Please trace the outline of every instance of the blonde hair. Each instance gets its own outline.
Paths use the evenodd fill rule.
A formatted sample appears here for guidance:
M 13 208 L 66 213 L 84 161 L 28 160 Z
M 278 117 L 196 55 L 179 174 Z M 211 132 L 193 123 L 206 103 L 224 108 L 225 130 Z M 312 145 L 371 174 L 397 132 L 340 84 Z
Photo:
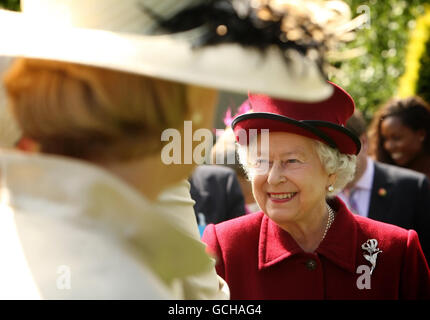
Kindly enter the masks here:
M 59 62 L 30 59 L 17 59 L 4 78 L 5 87 L 10 100 L 11 108 L 24 135 L 39 142 L 43 152 L 88 159 L 105 159 L 126 160 L 138 156 L 142 156 L 160 151 L 162 147 L 160 140 L 161 132 L 166 128 L 182 128 L 184 119 L 190 112 L 187 106 L 186 85 L 154 78 L 95 67 Z
M 336 174 L 336 179 L 333 185 L 333 191 L 326 190 L 326 197 L 333 197 L 341 191 L 354 177 L 356 166 L 356 155 L 349 155 L 340 153 L 337 149 L 332 148 L 325 144 L 317 140 L 313 140 L 319 158 L 327 174 Z M 249 145 L 241 145 L 237 143 L 238 151 L 238 158 L 240 163 L 247 175 L 248 179 L 252 181 L 254 177 L 253 171 L 247 159 Z M 258 142 L 255 135 L 254 139 L 250 139 L 250 144 Z

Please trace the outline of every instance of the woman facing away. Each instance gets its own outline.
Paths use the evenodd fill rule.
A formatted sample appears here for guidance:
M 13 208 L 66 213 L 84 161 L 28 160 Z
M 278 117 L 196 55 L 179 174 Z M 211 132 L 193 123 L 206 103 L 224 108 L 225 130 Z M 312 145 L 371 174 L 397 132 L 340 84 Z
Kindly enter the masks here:
M 356 215 L 350 212 L 342 201 L 334 196 L 353 178 L 356 156 L 360 149 L 359 139 L 343 126 L 354 110 L 354 102 L 347 92 L 332 83 L 334 94 L 328 99 L 318 103 L 307 103 L 272 98 L 266 95 L 250 94 L 248 101 L 253 112 L 236 117 L 232 124 L 240 146 L 241 161 L 251 179 L 254 196 L 262 211 L 215 225 L 207 225 L 203 238 L 209 249 L 217 258 L 217 272 L 228 282 L 232 299 L 430 299 L 430 272 L 415 231 L 407 230 Z M 242 138 L 256 128 L 258 133 L 247 139 Z
M 18 57 L 4 79 L 11 109 L 24 137 L 33 141 L 42 154 L 32 155 L 5 151 L 0 154 L 1 165 L 0 296 L 4 298 L 99 299 L 227 298 L 229 293 L 225 283 L 217 278 L 213 265 L 198 237 L 198 232 L 187 183 L 171 187 L 188 177 L 195 164 L 166 165 L 162 156 L 161 132 L 173 128 L 183 136 L 184 121 L 192 121 L 193 129 L 210 128 L 218 88 L 243 92 L 249 89 L 282 97 L 300 97 L 308 102 L 325 99 L 331 92 L 314 60 L 304 56 L 311 48 L 325 50 L 337 38 L 330 33 L 342 22 L 347 22 L 339 8 L 329 5 L 291 6 L 274 10 L 266 1 L 249 4 L 247 17 L 228 0 L 221 7 L 216 0 L 197 6 L 195 1 L 119 1 L 93 0 L 90 6 L 83 0 L 33 0 L 21 2 L 24 14 L 0 10 L 0 55 Z M 327 32 L 330 42 L 315 48 L 313 36 L 321 40 L 321 32 L 307 33 L 299 40 L 280 41 L 278 36 L 303 28 Z M 316 26 L 312 15 L 327 10 L 327 20 Z M 168 32 L 158 37 L 150 31 L 161 25 Z M 195 24 L 188 24 L 188 17 L 196 17 Z M 298 70 L 287 68 L 286 63 L 292 63 Z M 300 15 L 299 19 L 285 21 L 295 15 Z M 265 51 L 267 55 L 261 56 L 257 49 Z
M 426 174 L 430 179 L 430 105 L 420 97 L 416 96 L 402 99 L 393 99 L 387 102 L 376 114 L 370 126 L 370 154 L 378 161 L 411 169 Z
M 202 107 L 203 100 L 208 111 L 213 107 L 216 95 L 213 90 L 201 88 L 104 69 L 67 63 L 27 59 L 17 59 L 5 77 L 5 85 L 11 100 L 12 110 L 24 135 L 37 143 L 41 152 L 57 156 L 26 155 L 15 153 L 2 153 L 2 182 L 8 191 L 14 212 L 17 235 L 39 294 L 46 298 L 68 298 L 72 297 L 91 298 L 159 298 L 165 295 L 147 290 L 151 282 L 145 283 L 143 276 L 151 270 L 167 285 L 169 295 L 179 298 L 185 293 L 174 281 L 194 274 L 192 270 L 204 261 L 197 242 L 178 231 L 152 211 L 151 200 L 155 200 L 162 191 L 183 178 L 190 169 L 185 167 L 162 166 L 159 154 L 159 130 L 165 126 L 178 127 L 180 119 L 193 108 Z M 60 290 L 54 281 L 42 281 L 57 278 L 57 269 L 65 265 L 73 280 L 70 290 Z M 186 263 L 172 253 L 163 258 L 173 247 L 172 239 L 185 246 L 184 254 L 190 259 L 197 258 L 197 264 Z M 155 100 L 157 90 L 164 97 L 164 101 Z M 170 107 L 178 102 L 185 107 L 174 110 Z M 23 266 L 21 261 L 8 260 L 11 265 Z M 159 179 L 161 172 L 169 172 L 165 179 Z M 155 276 L 151 281 L 157 283 Z M 184 210 L 178 205 L 177 210 Z M 127 250 L 120 250 L 123 245 Z

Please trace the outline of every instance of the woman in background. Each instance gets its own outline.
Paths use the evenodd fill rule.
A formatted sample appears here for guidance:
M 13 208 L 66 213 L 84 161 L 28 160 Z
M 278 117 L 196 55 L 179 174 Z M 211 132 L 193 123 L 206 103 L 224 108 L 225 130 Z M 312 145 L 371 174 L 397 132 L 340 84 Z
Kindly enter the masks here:
M 376 114 L 371 124 L 369 133 L 370 137 L 370 155 L 380 162 L 396 165 L 414 170 L 426 174 L 430 179 L 430 105 L 419 97 L 410 97 L 403 99 L 393 99 L 386 103 Z

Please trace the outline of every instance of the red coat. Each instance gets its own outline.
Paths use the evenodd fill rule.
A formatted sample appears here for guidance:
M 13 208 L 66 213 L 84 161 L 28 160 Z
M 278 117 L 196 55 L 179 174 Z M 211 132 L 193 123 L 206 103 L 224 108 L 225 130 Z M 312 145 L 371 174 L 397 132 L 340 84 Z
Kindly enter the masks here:
M 305 253 L 287 232 L 280 228 L 262 212 L 247 215 L 215 225 L 208 225 L 202 240 L 207 243 L 209 251 L 217 256 L 217 273 L 225 279 L 231 289 L 231 299 L 430 299 L 430 271 L 422 251 L 416 232 L 355 215 L 346 208 L 342 201 L 337 198 L 329 203 L 337 213 L 336 217 L 326 236 L 315 253 Z M 370 239 L 376 239 L 378 243 L 377 248 L 383 251 L 376 255 L 376 267 L 369 277 L 371 263 L 363 255 L 368 254 L 361 245 Z

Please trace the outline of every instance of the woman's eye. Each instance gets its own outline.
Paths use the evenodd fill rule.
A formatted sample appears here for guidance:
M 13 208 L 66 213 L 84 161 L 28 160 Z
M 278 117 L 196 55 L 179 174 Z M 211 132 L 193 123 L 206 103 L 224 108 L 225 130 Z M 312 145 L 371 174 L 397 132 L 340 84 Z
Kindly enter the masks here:
M 256 161 L 257 165 L 265 164 L 268 163 L 268 160 L 263 159 L 259 159 Z
M 264 159 L 257 159 L 255 162 L 255 167 L 261 167 L 261 166 L 270 164 L 270 162 L 268 160 Z
M 281 162 L 282 167 L 295 167 L 297 165 L 301 164 L 302 162 L 298 159 L 288 159 Z

